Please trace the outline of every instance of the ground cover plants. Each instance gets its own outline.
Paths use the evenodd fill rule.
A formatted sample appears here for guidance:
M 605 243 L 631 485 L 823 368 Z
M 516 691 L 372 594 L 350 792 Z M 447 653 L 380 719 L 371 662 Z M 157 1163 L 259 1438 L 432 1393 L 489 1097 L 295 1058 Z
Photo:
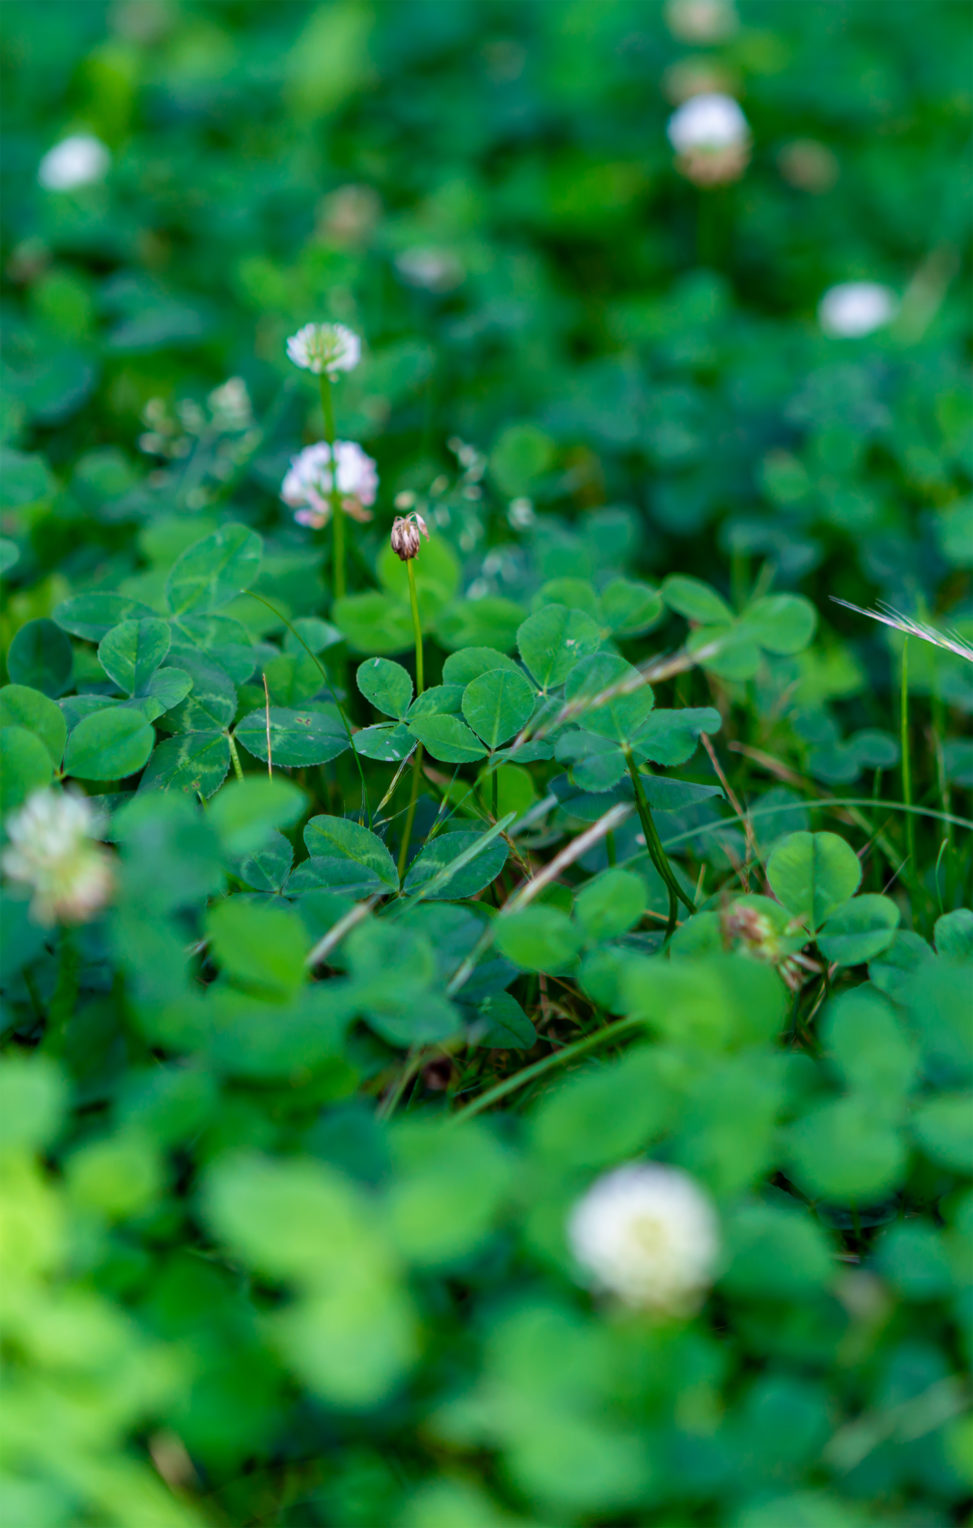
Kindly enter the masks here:
M 973 1476 L 968 1370 L 973 1346 L 973 749 L 968 245 L 966 7 L 599 0 L 179 4 L 175 2 L 5 6 L 0 744 L 3 890 L 0 1079 L 0 1522 L 11 1528 L 942 1528 L 969 1521 Z

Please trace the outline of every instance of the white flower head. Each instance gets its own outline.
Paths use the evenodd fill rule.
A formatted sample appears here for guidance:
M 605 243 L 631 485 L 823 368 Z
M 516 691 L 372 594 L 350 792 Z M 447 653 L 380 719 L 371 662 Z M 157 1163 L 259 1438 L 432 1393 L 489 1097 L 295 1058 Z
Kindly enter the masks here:
M 449 251 L 435 248 L 413 247 L 403 251 L 395 257 L 396 270 L 403 281 L 414 287 L 442 293 L 455 289 L 464 281 L 465 273 L 462 265 L 456 256 Z
M 712 1280 L 719 1251 L 718 1222 L 709 1200 L 690 1175 L 670 1166 L 634 1162 L 600 1177 L 575 1206 L 568 1222 L 568 1237 L 575 1259 L 595 1286 L 620 1298 L 624 1303 L 663 1315 L 687 1315 L 695 1311 Z
M 737 101 L 729 95 L 718 92 L 707 92 L 690 96 L 672 114 L 667 125 L 667 136 L 677 156 L 676 163 L 680 172 L 700 186 L 719 185 L 738 179 L 746 168 L 750 156 L 751 136 L 747 120 Z
M 281 499 L 294 510 L 297 522 L 318 529 L 325 525 L 331 513 L 330 497 L 333 485 L 331 448 L 325 441 L 306 448 L 295 457 L 282 483 Z M 375 502 L 378 484 L 376 464 L 356 443 L 337 441 L 334 448 L 338 492 L 345 512 L 364 523 L 372 518 L 368 508 Z
M 340 373 L 350 371 L 358 365 L 361 355 L 361 342 L 359 336 L 341 323 L 308 323 L 287 339 L 286 347 L 288 356 L 294 364 L 315 374 L 326 374 L 331 381 L 336 380 Z
M 717 151 L 740 146 L 749 142 L 750 132 L 747 120 L 738 102 L 729 95 L 715 92 L 691 96 L 670 117 L 667 127 L 667 135 L 672 146 L 679 153 L 700 150 Z
M 37 921 L 45 924 L 86 922 L 109 901 L 115 883 L 109 854 L 95 840 L 101 824 L 88 799 L 73 793 L 44 789 L 35 792 L 5 824 L 9 841 L 2 855 L 2 870 L 12 880 L 30 887 L 33 893 L 31 912 Z
M 207 400 L 214 424 L 219 428 L 228 432 L 239 432 L 249 428 L 253 421 L 251 402 L 246 384 L 242 378 L 232 377 L 209 393 Z
M 106 175 L 110 165 L 110 153 L 103 143 L 92 134 L 77 134 L 64 139 L 45 154 L 38 168 L 38 182 L 44 189 L 52 191 L 69 191 L 102 179 Z
M 818 308 L 818 319 L 823 332 L 834 337 L 860 337 L 870 334 L 892 322 L 898 311 L 898 300 L 891 288 L 868 280 L 836 284 L 823 295 Z

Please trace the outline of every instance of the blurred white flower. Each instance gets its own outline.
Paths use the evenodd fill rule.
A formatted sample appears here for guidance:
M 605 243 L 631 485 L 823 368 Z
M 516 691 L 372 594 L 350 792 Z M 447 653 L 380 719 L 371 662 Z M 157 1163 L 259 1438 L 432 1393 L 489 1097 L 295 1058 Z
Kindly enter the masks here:
M 2 856 L 2 870 L 12 880 L 32 888 L 31 911 L 38 923 L 81 923 L 92 918 L 111 897 L 114 881 L 110 857 L 95 840 L 100 823 L 87 798 L 73 793 L 44 789 L 34 792 L 25 803 L 5 824 L 9 842 Z
M 878 283 L 861 281 L 838 284 L 828 290 L 820 301 L 818 315 L 820 326 L 827 335 L 839 337 L 859 337 L 867 335 L 889 324 L 897 316 L 898 300 L 892 289 Z
M 719 1249 L 718 1223 L 710 1202 L 693 1179 L 679 1169 L 651 1163 L 633 1163 L 600 1177 L 572 1210 L 568 1226 L 569 1241 L 576 1260 L 596 1286 L 621 1298 L 625 1303 L 666 1315 L 688 1315 L 696 1309 L 712 1280 Z
M 688 43 L 710 44 L 722 41 L 732 35 L 738 24 L 736 13 L 730 0 L 667 0 L 665 11 L 666 21 L 673 35 Z
M 220 429 L 231 433 L 248 429 L 252 422 L 252 406 L 247 387 L 243 379 L 238 377 L 231 377 L 210 393 L 207 400 L 213 422 Z
M 53 191 L 68 191 L 102 179 L 107 173 L 110 163 L 110 153 L 103 143 L 91 134 L 77 134 L 64 139 L 45 154 L 38 168 L 38 182 L 45 189 Z
M 445 292 L 453 289 L 462 283 L 465 273 L 459 260 L 450 252 L 431 248 L 411 248 L 396 256 L 395 264 L 400 277 L 409 285 L 437 292 Z
M 332 470 L 331 449 L 327 443 L 321 442 L 304 449 L 293 461 L 282 483 L 281 498 L 294 511 L 297 522 L 318 529 L 325 525 L 331 513 Z M 378 477 L 375 463 L 356 443 L 338 441 L 334 444 L 337 472 L 337 488 L 342 500 L 342 508 L 355 519 L 364 522 L 372 518 L 368 508 L 376 500 Z
M 751 137 L 746 117 L 734 98 L 716 91 L 691 96 L 672 114 L 667 125 L 667 136 L 677 155 L 677 168 L 688 178 L 702 186 L 723 184 L 739 178 L 749 161 Z
M 308 323 L 287 339 L 286 347 L 288 356 L 294 364 L 315 374 L 325 373 L 330 380 L 335 380 L 340 373 L 352 370 L 359 363 L 361 355 L 361 341 L 353 331 L 341 324 L 324 324 Z
M 730 96 L 719 93 L 707 93 L 694 96 L 687 100 L 671 115 L 667 127 L 667 134 L 672 147 L 680 154 L 694 149 L 717 150 L 737 146 L 749 140 L 749 127 L 745 115 L 737 102 Z

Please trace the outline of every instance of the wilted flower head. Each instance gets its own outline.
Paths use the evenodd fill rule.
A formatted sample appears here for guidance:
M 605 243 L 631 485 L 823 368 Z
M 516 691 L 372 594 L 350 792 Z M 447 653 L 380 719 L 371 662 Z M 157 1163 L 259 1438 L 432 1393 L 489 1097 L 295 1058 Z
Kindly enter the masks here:
M 114 882 L 111 861 L 103 847 L 95 841 L 99 822 L 87 798 L 71 793 L 44 789 L 34 792 L 20 809 L 7 820 L 6 829 L 9 841 L 2 855 L 2 870 L 12 880 L 32 888 L 31 914 L 43 924 L 87 922 L 110 898 Z
M 628 1303 L 664 1315 L 684 1315 L 694 1312 L 712 1280 L 719 1249 L 718 1225 L 712 1205 L 694 1180 L 677 1168 L 649 1163 L 635 1163 L 619 1168 L 598 1179 L 575 1206 L 568 1222 L 568 1237 L 575 1258 L 596 1286 Z
M 868 280 L 836 284 L 825 293 L 818 306 L 818 320 L 825 334 L 836 337 L 863 337 L 887 325 L 897 316 L 898 300 L 891 288 Z
M 331 513 L 330 497 L 333 485 L 331 447 L 325 442 L 319 442 L 303 450 L 294 458 L 281 486 L 281 499 L 294 510 L 296 522 L 319 529 L 325 525 Z M 343 510 L 356 520 L 367 523 L 372 517 L 368 507 L 374 503 L 377 494 L 378 478 L 375 462 L 354 442 L 336 441 L 334 450 L 337 472 L 337 487 Z
M 665 11 L 666 21 L 673 35 L 688 43 L 710 44 L 722 41 L 731 36 L 737 26 L 736 12 L 730 0 L 667 0 Z
M 287 339 L 286 347 L 288 356 L 294 364 L 315 374 L 326 374 L 330 380 L 335 380 L 340 373 L 353 370 L 361 358 L 361 341 L 353 331 L 340 323 L 327 324 L 309 323 Z
M 691 96 L 673 113 L 667 125 L 667 136 L 677 155 L 677 169 L 698 185 L 717 185 L 739 178 L 749 161 L 751 140 L 749 126 L 740 105 L 729 95 L 713 92 Z
M 77 134 L 64 139 L 45 154 L 38 167 L 38 182 L 46 190 L 65 191 L 74 189 L 102 179 L 110 166 L 110 153 L 103 143 L 91 134 Z
M 429 540 L 429 532 L 423 516 L 416 510 L 405 516 L 397 516 L 394 521 L 390 535 L 390 542 L 393 549 L 402 561 L 408 561 L 416 557 L 420 549 L 422 536 Z
M 776 158 L 783 178 L 796 188 L 814 194 L 821 194 L 831 189 L 838 179 L 840 172 L 839 162 L 835 154 L 825 144 L 813 139 L 799 139 L 784 145 Z

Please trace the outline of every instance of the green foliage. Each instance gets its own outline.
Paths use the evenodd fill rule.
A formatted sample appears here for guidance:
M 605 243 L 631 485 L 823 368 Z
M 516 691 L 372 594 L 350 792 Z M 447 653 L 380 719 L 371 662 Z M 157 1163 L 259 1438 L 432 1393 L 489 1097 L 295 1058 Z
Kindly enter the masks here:
M 6 0 L 4 120 L 5 407 L 0 455 L 0 856 L 0 1340 L 4 1361 L 0 1520 L 11 1528 L 591 1528 L 948 1528 L 969 1509 L 973 1146 L 970 669 L 963 655 L 831 604 L 831 593 L 970 641 L 968 61 L 970 14 L 951 0 L 912 6 L 579 0 L 215 5 Z M 347 593 L 332 601 L 334 528 L 301 525 L 279 494 L 292 457 L 328 429 L 377 463 L 375 503 L 345 502 Z M 693 185 L 665 136 L 671 106 L 705 84 L 740 94 L 753 148 L 738 184 Z M 662 1170 L 676 1221 L 641 1212 L 595 1273 L 578 1216 L 591 1191 L 618 1206 L 647 1162 Z M 362 362 L 326 390 L 286 359 L 287 336 L 328 320 L 362 336 Z M 841 337 L 815 317 L 826 289 L 859 278 L 887 285 L 899 306 L 888 326 Z M 111 155 L 101 177 L 59 190 L 37 171 L 49 148 L 83 130 Z M 412 563 L 424 649 L 417 665 L 409 573 L 388 542 L 393 515 L 415 512 L 430 530 Z M 663 1276 L 691 1253 L 707 1266 L 692 1299 L 660 1301 Z M 634 1257 L 656 1298 L 626 1303 L 612 1277 Z M 686 1203 L 712 1216 L 712 1257 Z

